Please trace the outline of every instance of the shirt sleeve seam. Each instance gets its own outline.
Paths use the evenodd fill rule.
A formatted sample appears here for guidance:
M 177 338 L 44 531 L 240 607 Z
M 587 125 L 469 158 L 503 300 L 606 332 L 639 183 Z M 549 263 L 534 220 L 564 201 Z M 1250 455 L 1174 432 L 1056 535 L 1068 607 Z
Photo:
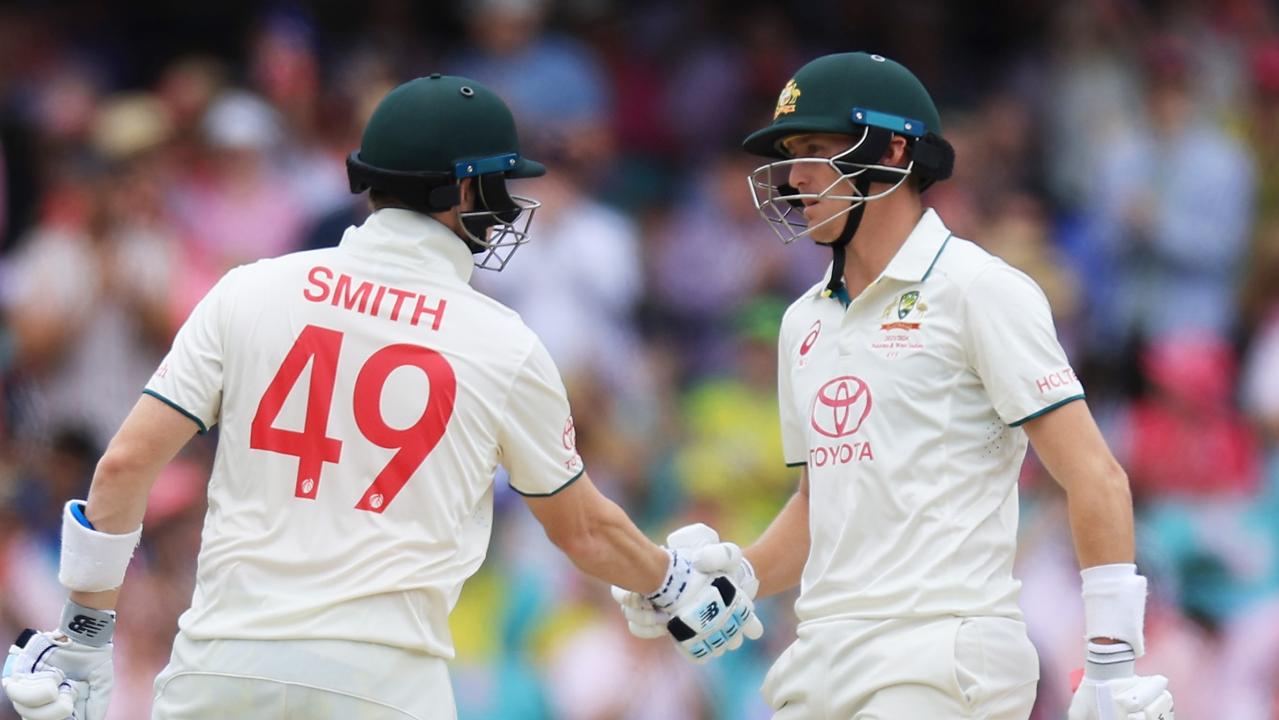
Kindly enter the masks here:
M 585 466 L 574 475 L 555 489 L 546 493 L 532 493 L 521 491 L 513 485 L 508 482 L 508 487 L 516 493 L 524 497 L 541 498 L 553 496 L 564 490 L 574 483 L 584 475 L 585 471 Z
M 197 416 L 186 409 L 174 401 L 166 397 L 160 393 L 149 388 L 144 388 L 142 392 L 145 395 L 149 395 L 155 398 L 181 414 L 196 424 L 198 429 L 198 433 L 202 435 L 207 433 L 208 429 L 204 422 Z
M 1009 423 L 1009 427 L 1018 427 L 1031 420 L 1035 419 L 1074 401 L 1085 399 L 1085 393 L 1078 393 L 1053 403 L 1018 420 Z

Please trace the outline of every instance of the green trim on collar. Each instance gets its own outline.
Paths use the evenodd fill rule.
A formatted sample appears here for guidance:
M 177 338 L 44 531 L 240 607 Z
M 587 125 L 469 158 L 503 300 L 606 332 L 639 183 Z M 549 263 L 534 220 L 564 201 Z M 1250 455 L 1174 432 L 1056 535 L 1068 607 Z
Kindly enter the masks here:
M 953 237 L 953 233 L 947 235 L 947 237 L 943 242 L 921 280 L 922 281 L 927 279 L 931 273 L 941 255 L 944 251 L 948 244 L 949 240 Z
M 208 429 L 200 418 L 166 397 L 148 388 L 142 391 L 142 394 L 151 396 L 162 402 L 194 422 L 197 426 L 199 435 L 207 433 Z
M 583 476 L 585 472 L 584 468 L 556 489 L 548 493 L 526 493 L 521 491 L 508 483 L 508 485 L 513 491 L 522 496 L 535 498 L 540 497 L 550 497 L 555 495 L 567 488 Z
M 787 468 L 803 467 L 807 466 L 807 462 L 805 461 L 794 463 L 787 463 L 785 464 Z
M 1037 418 L 1074 401 L 1084 399 L 1086 394 L 1081 393 L 1063 399 L 1027 416 L 1009 424 L 1010 427 L 1018 427 L 1027 422 Z

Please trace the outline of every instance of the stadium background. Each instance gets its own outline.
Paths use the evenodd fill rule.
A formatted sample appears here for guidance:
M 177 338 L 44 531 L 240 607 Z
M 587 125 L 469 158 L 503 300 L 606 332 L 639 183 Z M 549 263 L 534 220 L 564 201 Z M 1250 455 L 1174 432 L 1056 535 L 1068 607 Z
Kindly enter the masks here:
M 768 121 L 778 91 L 794 68 L 822 53 L 862 48 L 904 61 L 933 92 L 958 155 L 956 176 L 924 196 L 956 230 L 1033 275 L 1051 297 L 1059 330 L 1109 441 L 1131 475 L 1137 509 L 1140 565 L 1151 581 L 1146 669 L 1169 675 L 1183 720 L 1279 718 L 1279 151 L 1279 16 L 1263 0 L 943 3 L 530 0 L 316 2 L 311 4 L 104 2 L 5 2 L 0 11 L 0 638 L 55 621 L 64 596 L 56 581 L 58 515 L 63 499 L 84 494 L 96 458 L 192 305 L 225 269 L 264 256 L 333 243 L 365 210 L 346 189 L 342 163 L 374 102 L 397 82 L 434 71 L 470 75 L 496 88 L 515 108 L 529 155 L 547 161 L 552 174 L 520 188 L 543 201 L 532 239 L 502 275 L 477 274 L 477 285 L 516 308 L 544 338 L 570 386 L 581 450 L 594 479 L 656 538 L 685 521 L 706 520 L 740 543 L 754 538 L 795 485 L 781 462 L 774 397 L 775 335 L 784 304 L 819 277 L 827 257 L 809 245 L 781 246 L 751 208 L 744 178 L 755 162 L 737 149 L 746 131 Z M 462 718 L 616 720 L 768 717 L 755 688 L 792 633 L 790 595 L 762 603 L 767 638 L 704 669 L 683 664 L 667 645 L 630 639 L 600 584 L 582 579 L 549 544 L 521 502 L 502 483 L 489 561 L 467 587 L 453 619 L 459 654 L 452 667 Z M 189 601 L 213 439 L 202 439 L 164 472 L 150 500 L 146 538 L 122 598 L 112 719 L 146 718 L 152 676 L 165 662 L 178 615 Z M 1025 613 L 1043 662 L 1037 718 L 1062 718 L 1069 670 L 1080 665 L 1082 621 L 1062 494 L 1031 459 L 1022 478 L 1021 576 Z

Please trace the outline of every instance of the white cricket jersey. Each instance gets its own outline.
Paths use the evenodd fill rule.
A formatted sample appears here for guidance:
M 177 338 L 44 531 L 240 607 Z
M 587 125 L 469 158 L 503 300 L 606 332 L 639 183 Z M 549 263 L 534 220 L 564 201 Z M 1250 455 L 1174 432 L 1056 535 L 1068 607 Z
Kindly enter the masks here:
M 195 309 L 145 390 L 181 411 L 203 428 L 220 426 L 192 607 L 180 619 L 181 630 L 192 639 L 344 639 L 411 648 L 451 659 L 453 651 L 447 620 L 464 582 L 481 565 L 489 542 L 495 469 L 506 466 L 514 489 L 526 495 L 553 494 L 583 473 L 563 383 L 542 344 L 514 312 L 469 287 L 473 256 L 453 233 L 423 214 L 385 208 L 347 232 L 337 248 L 290 254 L 230 271 Z
M 1017 480 L 1028 442 L 1020 424 L 1084 395 L 1057 339 L 1046 298 L 1033 280 L 968 241 L 953 237 L 932 209 L 927 211 L 881 276 L 845 308 L 839 297 L 822 298 L 823 282 L 792 304 L 784 318 L 779 343 L 779 401 L 786 463 L 808 466 L 811 547 L 796 608 L 801 622 L 833 617 L 881 618 L 950 615 L 1021 616 L 1016 602 L 1019 584 L 1012 576 L 1018 516 Z

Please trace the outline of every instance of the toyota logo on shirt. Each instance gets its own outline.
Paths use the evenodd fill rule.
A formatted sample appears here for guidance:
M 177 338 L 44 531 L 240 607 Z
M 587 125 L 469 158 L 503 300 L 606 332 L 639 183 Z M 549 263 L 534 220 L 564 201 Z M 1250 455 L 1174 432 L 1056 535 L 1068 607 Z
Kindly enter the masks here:
M 871 392 L 865 382 L 856 376 L 847 375 L 835 378 L 822 385 L 817 391 L 813 401 L 811 413 L 811 427 L 822 435 L 831 438 L 840 438 L 850 436 L 857 432 L 870 412 L 872 404 Z

